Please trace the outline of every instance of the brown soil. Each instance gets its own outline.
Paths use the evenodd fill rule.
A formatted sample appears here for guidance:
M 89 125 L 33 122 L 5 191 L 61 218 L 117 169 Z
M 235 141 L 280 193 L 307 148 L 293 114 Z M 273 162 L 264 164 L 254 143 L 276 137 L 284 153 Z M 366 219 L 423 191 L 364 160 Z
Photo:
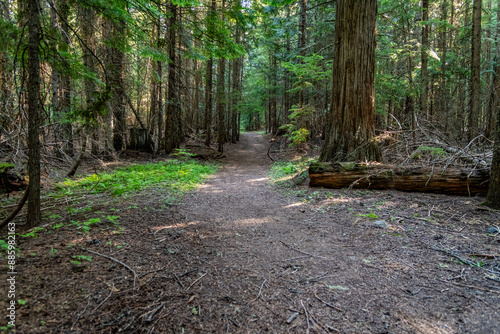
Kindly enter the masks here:
M 22 255 L 17 259 L 17 298 L 28 302 L 17 309 L 16 332 L 21 333 L 381 333 L 500 333 L 500 235 L 487 233 L 488 228 L 499 224 L 500 213 L 479 205 L 482 199 L 383 191 L 309 189 L 305 185 L 283 188 L 269 185 L 268 139 L 256 133 L 245 133 L 239 144 L 226 146 L 227 159 L 220 171 L 198 190 L 185 196 L 181 205 L 168 205 L 160 189 L 149 190 L 135 196 L 118 200 L 104 196 L 80 199 L 92 207 L 93 212 L 84 211 L 76 215 L 59 212 L 62 220 L 80 220 L 98 212 L 110 214 L 116 209 L 122 231 L 110 223 L 104 228 L 93 228 L 89 234 L 76 234 L 74 228 L 65 227 L 41 234 L 39 238 L 17 238 Z M 89 255 L 93 258 L 78 265 L 70 262 L 75 255 Z M 373 225 L 375 220 L 386 220 L 388 228 L 380 228 Z M 0 301 L 0 309 L 7 310 L 6 297 Z M 6 292 L 5 278 L 0 289 Z

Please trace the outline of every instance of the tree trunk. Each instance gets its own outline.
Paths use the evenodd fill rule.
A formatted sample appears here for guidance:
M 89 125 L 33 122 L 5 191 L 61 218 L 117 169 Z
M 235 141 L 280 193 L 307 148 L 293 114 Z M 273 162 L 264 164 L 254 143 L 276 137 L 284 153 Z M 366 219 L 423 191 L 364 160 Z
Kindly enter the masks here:
M 447 28 L 445 24 L 440 27 L 439 40 L 439 46 L 441 53 L 441 72 L 438 84 L 438 90 L 437 107 L 436 114 L 437 119 L 441 119 L 445 121 L 443 123 L 445 126 L 445 131 L 449 130 L 448 129 L 449 121 L 449 114 L 447 106 L 448 96 L 447 98 L 446 84 L 446 75 L 447 65 L 446 61 L 448 49 L 447 46 Z M 446 23 L 448 16 L 448 4 L 447 0 L 444 0 L 441 6 L 441 21 Z
M 176 114 L 178 111 L 178 93 L 176 85 L 178 80 L 177 71 L 178 61 L 176 53 L 176 33 L 177 5 L 171 5 L 169 24 L 169 56 L 170 60 L 168 68 L 168 85 L 166 101 L 166 107 L 165 140 L 165 150 L 168 155 L 176 148 L 175 141 L 176 131 L 175 126 Z
M 307 13 L 307 0 L 299 0 L 299 9 L 300 13 L 299 22 L 299 27 L 298 50 L 301 57 L 299 63 L 304 64 L 304 58 L 306 54 L 305 46 L 306 42 L 306 35 Z M 305 86 L 299 91 L 299 107 L 301 108 L 304 106 Z
M 61 157 L 61 153 L 59 143 L 62 142 L 61 137 L 61 127 L 60 123 L 61 119 L 61 113 L 59 101 L 59 95 L 60 81 L 59 72 L 57 64 L 52 64 L 51 72 L 52 90 L 52 121 L 54 121 L 54 137 L 55 141 L 54 152 L 56 156 Z M 50 8 L 50 19 L 51 25 L 55 32 L 58 28 L 58 24 L 57 15 L 55 7 L 54 2 L 52 2 Z M 54 49 L 58 46 L 54 45 Z
M 429 40 L 428 33 L 429 35 L 429 26 L 427 22 L 429 18 L 428 14 L 429 0 L 423 0 L 422 5 L 422 20 L 424 23 L 422 29 L 422 35 L 421 58 L 421 77 L 422 93 L 420 102 L 420 106 L 421 114 L 428 117 L 428 99 L 429 95 L 428 74 L 428 62 Z
M 201 68 L 197 60 L 193 60 L 194 65 L 195 77 L 195 88 L 194 86 L 195 91 L 193 104 L 194 122 L 193 126 L 195 134 L 199 134 L 198 133 L 200 129 L 200 87 L 202 84 L 202 77 Z
M 218 130 L 217 134 L 218 150 L 219 154 L 223 152 L 223 147 L 225 140 L 225 108 L 226 104 L 225 99 L 225 59 L 221 58 L 218 62 L 217 87 L 216 106 L 216 110 L 218 118 L 217 130 Z
M 332 164 L 322 163 L 316 163 L 309 166 L 310 187 L 321 187 L 338 189 L 347 187 L 377 190 L 390 189 L 413 192 L 425 192 L 464 196 L 473 196 L 479 194 L 487 194 L 489 177 L 487 169 L 471 171 L 465 170 L 434 168 L 415 166 L 400 166 L 377 164 L 353 163 L 336 163 Z
M 494 95 L 492 100 L 493 108 L 496 109 L 496 131 L 495 142 L 493 152 L 493 157 L 490 174 L 490 186 L 486 201 L 489 206 L 500 209 L 500 42 L 498 38 L 500 31 L 500 4 L 499 2 L 497 13 L 497 29 L 496 52 L 496 60 L 494 66 L 495 75 L 493 79 L 493 85 L 495 89 Z
M 479 119 L 481 116 L 481 81 L 480 77 L 481 71 L 480 63 L 481 43 L 481 22 L 482 0 L 474 0 L 473 5 L 472 41 L 471 79 L 471 96 L 469 120 L 469 124 L 468 139 L 471 140 L 479 134 Z
M 92 9 L 83 6 L 79 8 L 81 32 L 83 59 L 83 63 L 89 72 L 96 73 L 95 59 L 93 53 L 95 53 L 95 35 L 93 27 L 95 21 L 94 18 L 95 13 Z M 91 152 L 94 156 L 98 154 L 99 147 L 98 118 L 99 116 L 95 110 L 89 118 L 89 125 L 91 141 Z M 95 101 L 94 94 L 96 93 L 97 89 L 94 79 L 85 79 L 85 90 L 86 108 L 89 108 Z
M 64 121 L 61 126 L 62 131 L 63 147 L 64 153 L 70 156 L 74 156 L 73 133 L 72 125 L 65 117 L 71 113 L 71 99 L 72 91 L 70 73 L 70 66 L 68 62 L 64 60 L 65 71 L 60 75 L 61 79 L 60 83 L 61 87 L 62 98 L 60 101 L 60 109 L 63 115 L 63 119 Z M 64 53 L 68 53 L 71 41 L 70 41 L 69 12 L 69 5 L 66 0 L 59 0 L 58 4 L 59 6 L 59 13 L 61 22 L 60 25 L 62 33 L 62 37 L 63 43 L 61 44 L 59 49 Z
M 37 225 L 41 221 L 40 198 L 40 149 L 39 134 L 41 107 L 40 104 L 40 66 L 39 62 L 40 28 L 40 9 L 38 0 L 29 0 L 28 5 L 28 73 L 29 76 L 28 85 L 28 165 L 29 185 L 27 227 L 31 228 Z
M 332 105 L 330 119 L 330 125 L 327 129 L 326 141 L 321 153 L 320 160 L 324 161 L 352 159 L 357 160 L 380 160 L 380 151 L 378 147 L 372 140 L 375 133 L 374 80 L 374 60 L 376 40 L 375 35 L 377 11 L 377 0 L 338 0 L 337 9 L 335 40 L 336 44 L 334 59 Z
M 212 69 L 213 65 L 213 58 L 211 58 L 207 61 L 206 68 L 206 72 L 205 95 L 205 129 L 206 133 L 205 142 L 205 146 L 210 147 L 211 142 L 212 112 L 212 102 L 213 96 L 212 98 L 213 71 Z
M 113 117 L 114 117 L 113 138 L 113 147 L 115 151 L 120 151 L 126 148 L 126 129 L 125 106 L 125 96 L 123 74 L 124 76 L 124 53 L 117 44 L 125 41 L 125 31 L 124 22 L 119 21 L 113 23 L 112 32 L 113 40 L 113 44 L 111 48 L 111 60 L 109 72 L 110 81 L 113 91 L 110 105 Z
M 495 71 L 496 75 L 494 79 L 494 83 L 496 90 L 496 101 L 495 105 L 497 113 L 496 126 L 496 133 L 495 142 L 493 150 L 493 158 L 491 166 L 490 179 L 490 186 L 486 201 L 488 205 L 495 208 L 500 209 L 500 98 L 500 65 L 497 59 L 497 63 L 495 65 Z
M 238 131 L 237 126 L 237 114 L 236 110 L 239 99 L 240 93 L 238 85 L 239 77 L 239 58 L 232 61 L 232 88 L 231 101 L 232 99 L 231 106 L 231 123 L 232 121 L 231 142 L 236 144 L 237 138 L 236 140 Z M 238 43 L 239 41 L 239 31 L 236 31 L 235 42 Z
M 271 73 L 270 92 L 270 125 L 271 123 L 270 131 L 272 134 L 276 134 L 278 129 L 277 118 L 277 98 L 276 94 L 277 82 L 277 70 L 278 72 L 277 63 L 277 58 L 275 52 L 276 44 L 274 44 L 271 51 L 270 60 Z

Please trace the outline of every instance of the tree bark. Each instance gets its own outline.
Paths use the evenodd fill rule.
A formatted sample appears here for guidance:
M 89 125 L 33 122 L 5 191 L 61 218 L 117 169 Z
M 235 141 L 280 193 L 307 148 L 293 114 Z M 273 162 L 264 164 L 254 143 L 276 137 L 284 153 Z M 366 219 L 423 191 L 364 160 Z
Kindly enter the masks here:
M 195 75 L 194 81 L 195 85 L 194 89 L 195 89 L 194 95 L 193 106 L 193 126 L 195 134 L 199 133 L 200 127 L 200 102 L 199 104 L 200 98 L 200 87 L 202 84 L 202 76 L 201 69 L 197 60 L 193 60 L 193 63 Z
M 494 66 L 495 75 L 493 79 L 493 85 L 495 90 L 493 99 L 491 102 L 496 110 L 496 132 L 490 176 L 490 186 L 486 201 L 489 206 L 500 209 L 500 41 L 497 39 L 496 45 L 496 60 Z M 498 38 L 500 30 L 500 4 L 499 2 L 497 13 L 497 37 Z
M 304 64 L 304 58 L 306 54 L 305 50 L 306 36 L 307 12 L 307 0 L 299 0 L 299 9 L 300 13 L 299 22 L 299 27 L 298 50 L 301 57 L 299 63 Z M 299 91 L 299 106 L 301 109 L 304 105 L 305 87 Z
M 240 71 L 239 66 L 239 58 L 232 60 L 232 83 L 231 106 L 231 142 L 236 144 L 237 140 L 238 129 L 237 118 L 237 113 L 236 109 L 239 102 L 240 93 L 239 82 L 239 75 Z M 240 33 L 239 29 L 236 30 L 235 41 L 238 44 L 240 40 Z
M 37 225 L 41 221 L 40 198 L 40 150 L 39 133 L 41 108 L 40 103 L 40 66 L 39 61 L 40 29 L 40 9 L 38 0 L 29 0 L 28 5 L 28 73 L 29 77 L 28 84 L 28 164 L 29 186 L 28 204 L 27 227 L 31 228 Z
M 330 125 L 327 131 L 325 143 L 320 156 L 320 161 L 343 160 L 380 160 L 380 151 L 378 147 L 372 140 L 375 133 L 374 80 L 374 60 L 376 40 L 375 35 L 377 11 L 377 0 L 338 0 L 337 5 L 337 11 L 335 33 L 335 41 L 336 45 L 334 57 L 332 107 L 330 111 Z
M 469 170 L 464 170 L 421 167 L 385 165 L 381 164 L 347 163 L 336 163 L 332 164 L 322 163 L 311 164 L 309 169 L 310 187 L 321 187 L 338 189 L 346 187 L 377 190 L 390 189 L 412 192 L 421 192 L 436 193 L 463 196 L 473 196 L 479 194 L 486 194 L 488 190 L 489 178 L 487 169 L 473 171 Z
M 72 106 L 71 101 L 72 90 L 70 74 L 69 75 L 70 67 L 69 63 L 65 60 L 64 62 L 65 70 L 60 75 L 60 79 L 62 98 L 60 101 L 60 109 L 62 113 L 63 122 L 61 126 L 63 143 L 63 149 L 64 153 L 70 156 L 74 156 L 73 133 L 72 124 L 64 117 L 70 114 Z M 61 20 L 60 26 L 62 33 L 62 38 L 63 42 L 60 46 L 60 50 L 65 53 L 68 53 L 70 42 L 70 30 L 68 21 L 69 19 L 69 5 L 66 0 L 58 0 L 60 20 Z
M 481 81 L 480 77 L 481 71 L 480 63 L 481 43 L 481 22 L 482 0 L 474 0 L 473 5 L 472 39 L 472 48 L 471 71 L 471 96 L 469 120 L 469 124 L 468 139 L 471 140 L 479 134 L 479 119 L 481 115 Z
M 439 80 L 438 85 L 438 93 L 436 113 L 440 113 L 436 115 L 437 119 L 444 120 L 443 124 L 445 125 L 445 131 L 449 130 L 448 129 L 449 123 L 449 114 L 447 106 L 448 100 L 446 86 L 446 75 L 447 65 L 446 61 L 448 49 L 447 46 L 447 28 L 445 23 L 440 27 L 439 40 L 439 46 L 441 53 L 441 71 Z M 444 0 L 441 6 L 441 21 L 446 22 L 448 17 L 448 1 Z
M 113 91 L 110 105 L 113 117 L 114 117 L 113 138 L 113 147 L 115 151 L 123 151 L 126 147 L 126 129 L 125 106 L 124 74 L 124 63 L 125 57 L 123 52 L 121 49 L 123 46 L 117 43 L 125 43 L 125 22 L 117 21 L 112 24 L 112 39 L 111 56 L 108 73 L 110 77 L 110 81 Z
M 218 152 L 223 154 L 223 147 L 225 140 L 225 109 L 226 105 L 225 96 L 225 71 L 226 63 L 225 58 L 221 58 L 218 62 L 217 87 L 216 106 L 216 110 L 218 118 L 217 127 L 217 131 Z
M 211 142 L 212 112 L 212 104 L 213 100 L 212 91 L 213 77 L 212 79 L 213 73 L 213 58 L 211 58 L 207 61 L 206 68 L 206 72 L 205 95 L 205 129 L 206 133 L 205 142 L 205 146 L 210 147 Z
M 170 154 L 176 147 L 176 131 L 175 126 L 178 110 L 178 97 L 177 84 L 178 78 L 177 74 L 178 62 L 178 58 L 176 54 L 176 33 L 177 5 L 171 5 L 169 24 L 169 56 L 170 60 L 168 68 L 168 83 L 166 103 L 165 143 L 165 153 Z
M 93 53 L 95 53 L 95 34 L 93 28 L 95 22 L 94 17 L 95 14 L 93 10 L 87 7 L 81 6 L 79 10 L 81 33 L 83 58 L 83 62 L 88 71 L 93 73 L 97 72 L 96 70 L 95 61 Z M 97 112 L 93 111 L 92 115 L 90 115 L 89 124 L 91 143 L 91 153 L 96 156 L 99 152 L 99 133 L 98 120 L 99 116 Z M 94 79 L 85 79 L 85 90 L 86 108 L 89 108 L 95 101 L 95 95 L 97 92 L 97 88 Z
M 428 116 L 428 99 L 429 95 L 428 74 L 428 62 L 429 40 L 429 25 L 426 23 L 429 19 L 428 10 L 429 4 L 429 0 L 422 0 L 422 21 L 424 21 L 422 28 L 422 35 L 421 58 L 421 77 L 422 93 L 420 101 L 420 106 L 421 114 Z

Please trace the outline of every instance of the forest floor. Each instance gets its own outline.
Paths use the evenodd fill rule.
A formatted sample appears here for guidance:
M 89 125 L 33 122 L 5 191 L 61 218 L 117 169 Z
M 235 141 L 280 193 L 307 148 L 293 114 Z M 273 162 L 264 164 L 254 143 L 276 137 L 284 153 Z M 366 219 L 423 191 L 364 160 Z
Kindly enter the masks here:
M 166 205 L 160 189 L 150 189 L 125 199 L 85 198 L 92 206 L 92 212 L 114 211 L 119 217 L 120 229 L 93 229 L 87 234 L 77 235 L 69 229 L 55 229 L 38 237 L 17 240 L 22 255 L 17 259 L 17 295 L 25 305 L 18 306 L 15 332 L 20 333 L 380 333 L 500 333 L 500 236 L 486 231 L 499 223 L 500 213 L 480 205 L 483 198 L 475 198 L 383 191 L 310 189 L 306 184 L 287 187 L 272 186 L 269 179 L 270 161 L 266 154 L 270 139 L 258 133 L 243 133 L 239 143 L 225 146 L 226 158 L 221 169 L 196 191 L 186 194 L 180 204 Z M 8 301 L 2 298 L 0 308 L 6 310 Z M 2 278 L 0 288 L 6 292 L 6 280 Z M 69 262 L 80 255 L 81 263 Z M 81 211 L 82 219 L 90 212 Z M 92 256 L 92 261 L 85 261 L 85 256 Z

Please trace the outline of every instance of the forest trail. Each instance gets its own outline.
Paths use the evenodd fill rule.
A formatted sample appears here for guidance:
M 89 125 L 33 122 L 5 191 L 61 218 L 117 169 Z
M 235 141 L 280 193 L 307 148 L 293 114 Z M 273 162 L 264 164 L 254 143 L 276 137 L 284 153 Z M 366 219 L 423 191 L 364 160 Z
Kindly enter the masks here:
M 498 221 L 498 213 L 477 211 L 481 199 L 425 194 L 412 194 L 389 191 L 374 191 L 310 189 L 306 185 L 283 189 L 269 184 L 270 161 L 266 154 L 269 143 L 265 135 L 254 133 L 242 133 L 239 143 L 225 146 L 226 159 L 220 170 L 196 190 L 185 195 L 181 202 L 172 204 L 162 187 L 151 188 L 126 198 L 99 197 L 89 198 L 92 212 L 84 210 L 70 219 L 81 220 L 106 213 L 119 216 L 119 225 L 103 224 L 87 233 L 79 233 L 71 226 L 57 230 L 50 228 L 39 238 L 19 239 L 19 246 L 25 255 L 17 261 L 19 276 L 19 298 L 27 301 L 27 306 L 19 307 L 17 329 L 19 333 L 279 333 L 499 333 L 500 291 L 494 277 L 484 278 L 500 268 L 497 259 L 481 259 L 481 266 L 465 265 L 445 251 L 452 250 L 461 257 L 476 261 L 470 254 L 495 254 L 498 250 L 498 237 L 485 234 L 485 225 L 477 221 Z M 373 225 L 375 219 L 383 219 L 388 226 L 381 228 Z M 83 259 L 77 266 L 69 260 Z M 92 255 L 91 261 L 85 260 L 84 255 Z M 0 300 L 0 307 L 6 307 L 5 301 Z
M 269 143 L 262 134 L 250 132 L 241 134 L 240 143 L 225 146 L 226 161 L 222 169 L 205 184 L 191 197 L 186 197 L 181 210 L 194 221 L 212 222 L 215 229 L 230 229 L 255 227 L 279 221 L 282 215 L 279 209 L 286 205 L 286 201 L 269 187 L 269 168 L 271 161 L 266 154 Z

